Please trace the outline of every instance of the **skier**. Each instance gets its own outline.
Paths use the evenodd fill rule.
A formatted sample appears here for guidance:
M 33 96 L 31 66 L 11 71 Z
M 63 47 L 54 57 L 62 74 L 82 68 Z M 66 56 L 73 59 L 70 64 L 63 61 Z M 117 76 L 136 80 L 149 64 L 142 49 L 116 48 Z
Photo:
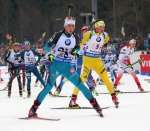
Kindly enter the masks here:
M 110 71 L 112 83 L 114 83 L 114 77 L 116 80 L 116 76 L 117 77 L 113 66 L 114 66 L 116 59 L 116 55 L 112 53 L 114 52 L 111 51 L 111 47 L 109 46 L 108 45 L 107 50 L 105 57 L 105 61 L 104 64 L 106 69 Z
M 98 112 L 100 116 L 104 116 L 102 114 L 102 110 L 96 100 L 92 95 L 90 91 L 85 87 L 76 71 L 73 68 L 70 63 L 71 61 L 71 55 L 77 57 L 77 52 L 79 47 L 78 42 L 79 44 L 78 36 L 73 33 L 73 32 L 75 28 L 75 18 L 70 16 L 67 16 L 64 23 L 64 30 L 61 32 L 56 33 L 54 36 L 52 36 L 46 44 L 44 48 L 44 49 L 46 52 L 50 52 L 50 47 L 54 45 L 55 45 L 53 51 L 48 55 L 48 59 L 51 61 L 53 61 L 50 70 L 50 74 L 47 83 L 46 87 L 40 92 L 34 103 L 29 111 L 28 117 L 33 117 L 37 116 L 36 112 L 38 108 L 46 96 L 52 88 L 56 79 L 59 75 L 63 75 L 65 77 L 70 81 L 77 87 L 81 90 L 84 95 L 90 102 L 94 109 Z
M 83 60 L 84 51 L 86 50 L 86 43 L 84 43 L 80 48 L 79 53 L 78 51 L 79 55 L 77 62 L 77 71 L 80 76 L 81 72 Z M 92 75 L 92 70 L 90 70 L 87 81 L 86 82 L 86 83 L 89 87 L 90 90 L 93 94 L 96 93 L 95 86 L 96 88 L 96 83 Z M 82 41 L 84 35 L 89 29 L 89 27 L 85 26 L 84 25 L 81 29 L 81 33 L 80 42 Z M 92 23 L 91 24 L 92 26 Z
M 86 82 L 88 75 L 91 69 L 95 70 L 97 74 L 101 77 L 103 81 L 106 85 L 108 90 L 111 95 L 113 101 L 117 108 L 119 103 L 114 90 L 108 78 L 106 69 L 105 68 L 103 63 L 100 59 L 99 56 L 100 58 L 101 49 L 104 44 L 108 42 L 109 38 L 108 34 L 105 31 L 104 33 L 105 25 L 105 24 L 103 20 L 96 20 L 94 23 L 94 30 L 89 31 L 85 33 L 81 43 L 80 44 L 81 47 L 85 42 L 86 44 L 86 50 L 84 51 L 83 62 L 83 71 L 80 77 L 81 77 L 82 81 L 85 82 Z M 78 89 L 76 87 L 73 94 L 74 96 L 71 100 L 69 104 L 69 106 L 76 105 L 76 101 L 77 97 L 76 97 L 78 93 Z
M 101 61 L 102 60 L 104 64 L 106 69 L 109 71 L 110 71 L 111 76 L 111 80 L 114 85 L 114 77 L 116 80 L 117 76 L 115 72 L 114 67 L 113 67 L 116 61 L 116 56 L 111 50 L 111 46 L 107 46 L 107 50 L 106 48 L 107 51 L 105 52 L 103 57 L 101 57 Z M 99 76 L 97 79 L 97 83 L 102 84 L 103 84 L 102 80 Z M 104 56 L 104 60 L 103 58 Z
M 30 86 L 31 80 L 31 73 L 32 73 L 37 77 L 44 87 L 45 87 L 45 83 L 38 71 L 36 66 L 37 66 L 40 61 L 41 55 L 36 51 L 32 49 L 30 49 L 30 43 L 29 41 L 25 41 L 24 43 L 25 47 L 25 50 L 19 54 L 14 55 L 17 57 L 22 57 L 24 58 L 25 66 L 26 73 L 27 83 L 27 97 L 28 99 L 31 95 L 31 90 Z M 35 55 L 39 56 L 38 57 L 38 59 L 36 62 Z
M 86 48 L 86 43 L 84 43 L 80 48 L 79 53 L 78 51 L 79 55 L 79 56 L 77 60 L 77 72 L 80 76 L 82 67 L 83 62 L 83 58 L 84 52 Z M 95 82 L 91 74 L 91 70 L 88 76 L 88 78 L 86 82 L 89 87 L 90 90 L 94 95 L 93 91 L 95 90 L 95 86 L 96 86 Z M 77 95 L 75 94 L 78 94 L 79 90 L 76 88 L 75 87 L 72 95 L 72 102 L 70 102 L 69 106 L 72 107 L 78 107 L 78 104 L 76 103 Z M 82 41 L 84 34 L 90 29 L 86 26 L 83 26 L 81 29 L 81 33 L 80 42 Z
M 125 68 L 126 68 L 125 70 L 130 74 L 131 74 L 135 81 L 137 85 L 139 90 L 141 91 L 145 91 L 144 90 L 141 85 L 135 73 L 134 72 L 133 68 L 130 62 L 130 57 L 134 52 L 134 48 L 136 44 L 136 40 L 135 39 L 131 39 L 129 42 L 129 44 L 122 48 L 119 55 L 117 62 L 118 66 L 119 66 L 118 71 L 118 76 L 115 81 L 114 86 L 114 88 L 116 92 L 120 90 L 117 89 L 117 86 L 119 82 L 123 75 L 124 69 Z M 139 62 L 140 63 L 141 63 L 140 59 Z
M 10 79 L 7 85 L 8 89 L 8 96 L 10 99 L 11 93 L 11 91 L 12 83 L 15 77 L 17 76 L 18 85 L 19 87 L 19 93 L 21 98 L 22 96 L 22 90 L 21 77 L 19 73 L 20 73 L 20 67 L 19 69 L 20 62 L 19 64 L 20 58 L 15 57 L 14 55 L 19 54 L 20 52 L 19 43 L 17 42 L 15 43 L 14 44 L 14 49 L 9 51 L 6 56 L 5 59 L 5 61 L 9 64 L 8 67 L 8 71 L 10 75 Z
M 84 53 L 85 47 L 86 44 L 83 44 L 83 45 L 78 52 L 79 55 L 78 58 L 73 57 L 71 63 L 71 64 L 80 76 L 81 72 L 82 62 L 82 57 Z M 94 93 L 93 93 L 95 89 L 95 85 L 94 81 L 95 82 L 91 74 L 91 71 L 90 71 L 87 82 L 85 83 L 88 85 L 89 89 L 93 94 L 94 96 Z M 54 95 L 59 96 L 60 93 L 63 86 L 66 81 L 67 83 L 67 79 L 66 78 L 62 76 L 61 78 L 60 85 L 59 83 L 58 87 L 54 93 Z M 83 26 L 81 29 L 81 33 L 80 42 L 83 38 L 84 33 L 88 31 L 88 27 L 87 26 Z M 74 106 L 78 106 L 76 105 L 71 105 Z M 74 96 L 75 95 L 71 96 L 74 97 Z
M 9 46 L 8 52 L 9 52 L 13 51 L 15 46 L 13 44 Z M 8 70 L 8 74 L 9 78 L 7 79 L 10 79 L 11 75 L 11 73 L 9 73 L 9 67 Z M 8 88 L 8 85 L 2 89 L 4 90 L 5 92 Z M 11 64 L 7 63 L 7 67 L 8 66 Z

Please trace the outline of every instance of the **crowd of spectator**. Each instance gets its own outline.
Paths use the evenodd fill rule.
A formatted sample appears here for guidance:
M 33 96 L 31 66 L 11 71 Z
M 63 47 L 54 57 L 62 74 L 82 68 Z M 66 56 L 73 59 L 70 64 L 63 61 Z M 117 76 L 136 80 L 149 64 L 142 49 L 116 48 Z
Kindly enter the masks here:
M 119 52 L 121 48 L 128 44 L 128 39 L 124 39 L 124 40 L 116 38 L 111 38 L 109 42 L 106 44 L 112 47 L 112 50 L 114 50 L 118 52 Z M 144 51 L 145 49 L 146 53 L 144 54 L 149 54 L 150 46 L 150 39 L 148 39 L 144 38 L 143 42 Z M 135 49 L 135 51 L 143 50 L 143 49 L 140 48 L 140 43 L 137 41 Z
M 108 45 L 112 47 L 112 51 L 117 52 L 119 52 L 121 48 L 125 46 L 127 43 L 128 45 L 128 39 L 124 39 L 124 40 L 116 38 L 111 38 L 109 42 L 108 42 L 106 46 Z M 0 47 L 0 62 L 3 60 L 7 53 L 9 49 L 13 49 L 13 44 L 1 44 Z M 144 38 L 144 43 L 143 41 L 144 50 L 140 53 L 145 54 L 150 54 L 150 39 L 148 39 Z M 33 43 L 35 44 L 31 44 L 31 48 L 36 49 L 42 49 L 44 47 L 44 43 Z M 138 40 L 135 48 L 135 51 L 139 51 L 140 50 Z M 20 44 L 20 49 L 21 51 L 24 50 L 24 46 L 21 42 Z
M 5 56 L 6 56 L 9 49 L 10 49 L 10 50 L 14 48 L 14 45 L 12 44 L 1 44 L 0 47 L 0 66 L 3 65 L 5 65 L 4 62 L 5 64 L 4 60 Z M 44 47 L 44 43 L 33 43 L 35 44 L 31 44 L 31 48 L 36 49 L 34 50 L 41 49 Z M 23 51 L 25 48 L 23 44 L 21 42 L 20 44 L 20 51 Z

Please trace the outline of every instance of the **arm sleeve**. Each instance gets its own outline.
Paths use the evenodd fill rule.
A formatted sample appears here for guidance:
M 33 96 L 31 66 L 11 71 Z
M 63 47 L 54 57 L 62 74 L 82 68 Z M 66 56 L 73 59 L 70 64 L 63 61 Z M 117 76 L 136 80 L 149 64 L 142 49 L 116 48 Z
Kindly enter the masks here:
M 81 46 L 89 40 L 91 33 L 91 31 L 89 31 L 85 33 L 81 42 L 80 41 L 80 46 Z
M 8 63 L 10 64 L 11 63 L 8 59 L 11 53 L 11 51 L 9 51 L 6 56 L 4 60 Z
M 47 53 L 48 52 L 50 52 L 50 46 L 46 43 L 44 47 L 44 51 Z
M 50 47 L 51 47 L 55 44 L 56 44 L 58 40 L 62 34 L 62 32 L 57 32 L 59 33 L 55 33 L 46 43 L 44 47 L 44 51 L 46 52 L 50 52 Z
M 110 39 L 109 35 L 105 32 L 104 31 L 105 37 L 104 44 L 106 44 Z

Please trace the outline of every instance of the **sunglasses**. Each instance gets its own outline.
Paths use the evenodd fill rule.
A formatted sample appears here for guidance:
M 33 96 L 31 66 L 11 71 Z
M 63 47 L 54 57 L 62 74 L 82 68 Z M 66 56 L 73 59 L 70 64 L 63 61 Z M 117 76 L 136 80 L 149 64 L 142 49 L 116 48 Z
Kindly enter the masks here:
M 75 17 L 69 16 L 68 17 L 67 16 L 65 20 L 74 20 L 75 21 L 76 20 Z

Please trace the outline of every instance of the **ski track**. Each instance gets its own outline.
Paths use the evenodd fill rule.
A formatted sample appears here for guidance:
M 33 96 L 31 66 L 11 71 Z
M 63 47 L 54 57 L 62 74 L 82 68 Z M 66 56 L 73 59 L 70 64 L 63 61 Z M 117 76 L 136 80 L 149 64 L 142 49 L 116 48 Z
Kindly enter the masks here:
M 35 78 L 36 77 L 32 76 L 31 87 L 31 98 L 26 98 L 26 92 L 24 93 L 22 99 L 19 95 L 17 80 L 15 79 L 12 86 L 12 91 L 11 98 L 7 98 L 7 91 L 0 91 L 0 131 L 48 131 L 46 130 L 55 131 L 149 131 L 150 129 L 150 123 L 149 125 L 150 119 L 150 93 L 126 94 L 119 94 L 118 97 L 120 103 L 118 109 L 116 109 L 113 103 L 109 94 L 99 94 L 99 96 L 96 96 L 97 100 L 101 107 L 111 106 L 110 108 L 103 110 L 104 118 L 100 118 L 98 114 L 97 114 L 95 110 L 88 109 L 84 110 L 52 110 L 49 108 L 58 107 L 63 107 L 68 106 L 70 99 L 69 97 L 60 98 L 47 96 L 37 111 L 38 117 L 45 117 L 50 119 L 54 119 L 58 118 L 62 119 L 59 121 L 55 121 L 33 120 L 20 120 L 17 118 L 26 117 L 29 110 L 37 96 L 42 89 L 39 83 L 38 87 L 34 87 Z M 122 91 L 139 91 L 132 77 L 128 74 L 124 74 L 123 79 L 122 77 L 121 82 L 125 84 L 123 84 L 118 86 L 118 89 Z M 71 95 L 73 91 L 73 86 L 70 82 L 66 82 L 62 90 L 61 95 Z M 150 83 L 149 83 L 143 79 L 149 79 L 150 77 L 146 76 L 137 75 L 144 89 L 150 91 Z M 81 92 L 79 94 L 77 103 L 81 106 L 91 107 L 90 103 L 86 100 Z M 0 89 L 3 89 L 6 85 L 8 79 L 6 73 L 1 76 L 4 77 L 4 82 L 0 83 Z M 104 84 L 96 88 L 98 92 L 108 92 Z M 93 74 L 94 78 L 97 78 L 97 75 L 94 71 Z M 60 77 L 57 80 L 57 84 L 59 83 Z M 54 93 L 55 88 L 51 89 Z

